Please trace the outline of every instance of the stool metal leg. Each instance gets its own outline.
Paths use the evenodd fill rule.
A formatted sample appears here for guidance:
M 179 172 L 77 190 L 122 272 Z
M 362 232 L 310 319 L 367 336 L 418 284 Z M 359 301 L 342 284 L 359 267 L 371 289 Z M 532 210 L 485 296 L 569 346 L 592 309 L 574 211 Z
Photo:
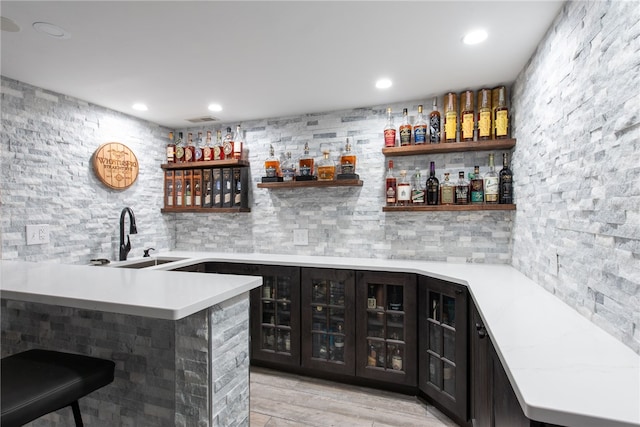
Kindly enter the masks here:
M 81 415 L 78 401 L 74 401 L 71 405 L 75 422 L 76 427 L 83 427 L 83 423 Z

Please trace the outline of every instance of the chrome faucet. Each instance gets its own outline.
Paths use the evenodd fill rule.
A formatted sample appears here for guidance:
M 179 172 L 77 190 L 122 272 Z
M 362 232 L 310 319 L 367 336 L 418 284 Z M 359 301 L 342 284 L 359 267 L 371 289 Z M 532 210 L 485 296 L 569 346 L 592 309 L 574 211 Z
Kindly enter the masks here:
M 129 234 L 137 234 L 137 229 L 134 212 L 129 207 L 125 207 L 122 211 L 120 217 L 120 229 L 119 227 L 120 235 L 119 260 L 123 261 L 127 259 L 127 255 L 131 249 L 129 235 L 127 235 L 126 244 L 124 242 L 124 236 L 125 214 L 128 213 L 130 221 L 130 227 Z

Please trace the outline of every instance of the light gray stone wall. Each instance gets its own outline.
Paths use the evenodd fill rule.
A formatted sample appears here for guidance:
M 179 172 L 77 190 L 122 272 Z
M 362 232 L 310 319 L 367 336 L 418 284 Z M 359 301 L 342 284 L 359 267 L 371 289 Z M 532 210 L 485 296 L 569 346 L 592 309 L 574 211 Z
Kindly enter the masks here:
M 162 201 L 163 177 L 159 164 L 164 160 L 163 148 L 168 130 L 154 124 L 140 120 L 76 99 L 2 77 L 1 82 L 1 109 L 2 129 L 0 144 L 0 235 L 2 242 L 2 258 L 35 261 L 56 261 L 74 264 L 87 264 L 91 258 L 117 259 L 119 242 L 119 216 L 123 207 L 128 206 L 135 212 L 139 234 L 131 236 L 132 250 L 129 256 L 142 256 L 143 248 L 152 247 L 160 250 L 173 247 L 173 225 L 170 219 L 160 214 L 159 206 Z M 112 190 L 102 184 L 95 176 L 91 163 L 92 155 L 101 144 L 117 141 L 127 145 L 137 156 L 139 163 L 139 178 L 133 186 L 125 190 Z M 26 224 L 50 224 L 50 243 L 26 246 Z
M 32 348 L 44 348 L 76 353 L 113 360 L 116 364 L 114 382 L 82 398 L 80 404 L 83 420 L 87 426 L 105 426 L 158 427 L 249 426 L 249 294 L 245 293 L 230 300 L 177 321 L 166 320 L 1 299 L 1 356 L 5 356 Z M 62 409 L 34 421 L 33 426 L 61 426 L 74 425 L 71 409 Z
M 513 120 L 517 144 L 514 155 L 515 193 L 518 207 L 513 230 L 513 265 L 595 323 L 636 351 L 640 353 L 640 55 L 640 9 L 635 1 L 585 2 L 567 3 L 515 83 L 513 95 Z

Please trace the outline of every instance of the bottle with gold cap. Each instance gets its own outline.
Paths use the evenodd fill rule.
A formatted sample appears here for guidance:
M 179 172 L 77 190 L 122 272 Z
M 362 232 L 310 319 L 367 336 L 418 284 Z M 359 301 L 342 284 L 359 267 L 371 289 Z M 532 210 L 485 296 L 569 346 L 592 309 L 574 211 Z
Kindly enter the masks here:
M 445 142 L 456 142 L 457 138 L 456 134 L 457 132 L 457 122 L 458 114 L 457 99 L 457 95 L 453 92 L 445 94 L 445 117 L 444 130 L 445 134 L 444 138 Z

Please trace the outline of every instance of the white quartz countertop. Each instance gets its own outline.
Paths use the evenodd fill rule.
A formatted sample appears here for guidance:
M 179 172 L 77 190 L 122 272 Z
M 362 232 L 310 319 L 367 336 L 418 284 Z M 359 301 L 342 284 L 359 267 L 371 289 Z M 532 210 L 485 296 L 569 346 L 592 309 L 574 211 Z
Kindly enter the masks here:
M 98 267 L 70 266 L 42 263 L 1 262 L 1 292 L 2 298 L 11 298 L 38 302 L 62 304 L 66 301 L 86 308 L 97 309 L 105 304 L 124 305 L 128 301 L 133 308 L 137 304 L 150 312 L 157 310 L 156 306 L 173 305 L 175 312 L 181 312 L 201 296 L 203 308 L 260 285 L 241 275 L 236 283 L 231 276 L 163 271 L 202 262 L 217 261 L 272 265 L 410 272 L 438 278 L 467 286 L 509 378 L 525 415 L 534 420 L 566 426 L 595 427 L 640 426 L 640 356 L 590 322 L 574 310 L 512 267 L 505 265 L 463 264 L 397 260 L 262 254 L 247 254 L 172 251 L 161 255 L 185 259 L 140 270 Z M 218 288 L 206 297 L 206 289 Z
M 134 315 L 156 318 L 175 320 L 183 318 L 260 286 L 262 282 L 261 277 L 208 274 L 192 274 L 178 272 L 92 266 L 68 265 L 44 262 L 40 263 L 13 261 L 0 261 L 0 296 L 3 298 Z

